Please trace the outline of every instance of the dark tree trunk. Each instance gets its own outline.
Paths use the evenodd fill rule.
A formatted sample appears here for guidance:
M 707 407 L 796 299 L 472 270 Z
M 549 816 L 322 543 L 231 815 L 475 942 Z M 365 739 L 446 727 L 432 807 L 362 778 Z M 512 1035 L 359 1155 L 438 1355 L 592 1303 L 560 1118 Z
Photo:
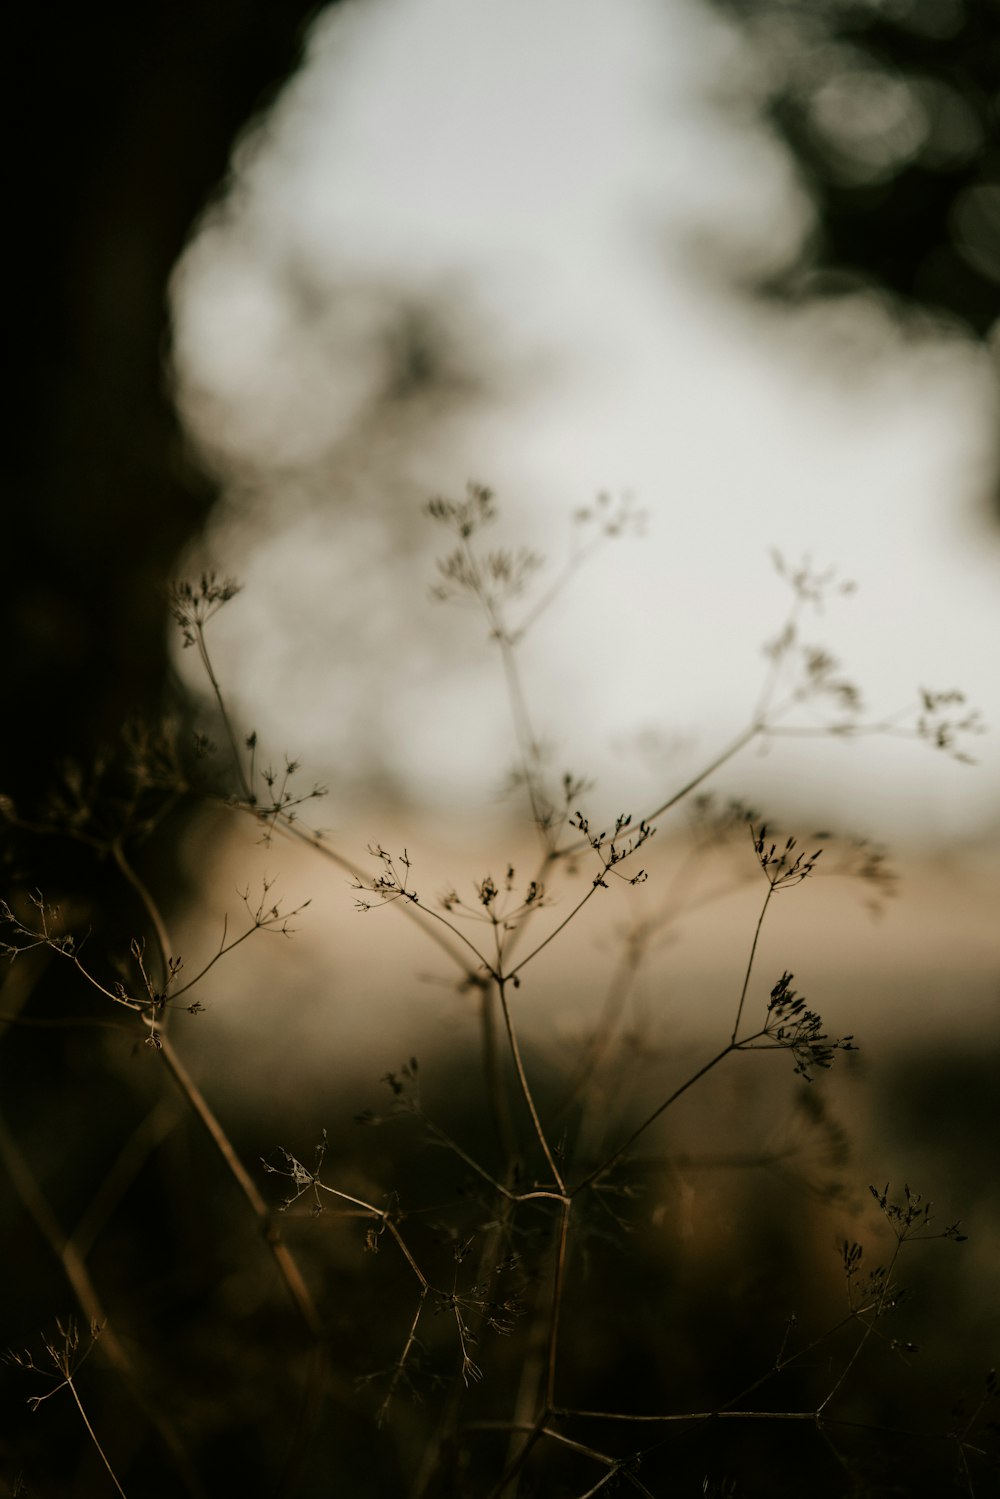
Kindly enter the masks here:
M 23 165 L 10 204 L 21 262 L 13 292 L 15 323 L 12 364 L 20 407 L 13 425 L 14 477 L 9 491 L 3 608 L 7 650 L 7 726 L 0 751 L 0 790 L 29 808 L 68 756 L 87 766 L 100 746 L 113 745 L 128 714 L 159 712 L 168 676 L 166 609 L 162 589 L 180 549 L 200 528 L 213 498 L 212 486 L 187 459 L 166 379 L 168 277 L 199 213 L 224 181 L 230 152 L 242 126 L 265 105 L 299 60 L 305 26 L 315 7 L 306 0 L 146 0 L 128 10 L 97 6 L 24 7 L 19 18 L 20 44 L 7 53 L 23 84 L 16 158 Z

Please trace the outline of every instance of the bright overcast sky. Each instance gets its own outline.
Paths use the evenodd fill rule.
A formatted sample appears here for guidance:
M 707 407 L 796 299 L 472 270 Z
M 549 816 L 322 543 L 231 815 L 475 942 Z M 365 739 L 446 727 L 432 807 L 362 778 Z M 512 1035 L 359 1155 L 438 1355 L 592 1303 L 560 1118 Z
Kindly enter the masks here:
M 446 630 L 427 599 L 436 539 L 412 524 L 417 500 L 479 479 L 496 489 L 505 518 L 497 538 L 563 556 L 569 513 L 601 490 L 630 491 L 648 518 L 645 538 L 616 541 L 579 576 L 525 643 L 527 691 L 557 767 L 598 775 L 602 809 L 671 786 L 746 724 L 764 669 L 758 646 L 780 625 L 787 598 L 768 561 L 769 548 L 837 565 L 859 592 L 828 610 L 809 632 L 843 660 L 877 713 L 905 705 L 916 686 L 961 687 L 1000 726 L 1000 528 L 984 523 L 981 497 L 992 446 L 989 363 L 972 345 L 938 334 L 904 338 L 873 301 L 796 314 L 764 309 L 725 289 L 717 264 L 758 268 L 791 253 L 810 218 L 781 149 L 735 100 L 750 59 L 707 7 L 690 0 L 354 0 L 320 18 L 305 67 L 237 158 L 237 191 L 190 249 L 175 285 L 180 400 L 194 435 L 211 449 L 232 500 L 211 541 L 212 560 L 248 585 L 218 623 L 219 663 L 246 723 L 335 783 L 377 753 L 384 776 L 415 798 L 490 799 L 512 759 L 505 700 L 485 632 L 465 613 Z M 732 770 L 725 787 L 800 805 L 804 783 L 816 814 L 877 836 L 969 834 L 998 817 L 1000 761 L 995 733 L 972 746 L 981 768 L 959 766 L 915 743 L 785 744 Z M 414 424 L 381 418 L 377 398 L 391 316 L 401 299 L 453 307 L 454 357 L 480 393 Z

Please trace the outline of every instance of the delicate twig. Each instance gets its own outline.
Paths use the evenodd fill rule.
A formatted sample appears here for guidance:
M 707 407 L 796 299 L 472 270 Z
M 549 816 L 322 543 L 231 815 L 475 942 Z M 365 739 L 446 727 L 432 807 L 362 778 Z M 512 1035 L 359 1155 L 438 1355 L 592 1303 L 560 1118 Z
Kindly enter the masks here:
M 505 631 L 500 631 L 497 636 L 516 736 L 521 756 L 524 779 L 534 822 L 547 852 L 551 846 L 550 815 L 542 806 L 539 789 L 536 784 L 537 766 L 540 756 L 538 742 L 531 725 L 517 664 L 514 645 Z
M 767 892 L 764 898 L 755 929 L 731 1035 L 731 1043 L 736 1043 L 737 1036 L 747 993 L 754 965 L 759 938 L 770 901 L 774 893 L 774 883 L 769 883 Z
M 65 1383 L 76 1405 L 82 1420 L 97 1452 L 118 1492 L 122 1499 L 128 1499 L 119 1481 L 88 1417 L 77 1390 L 75 1382 L 71 1375 L 67 1374 Z
M 546 1388 L 545 1399 L 546 1409 L 551 1409 L 554 1402 L 559 1329 L 566 1267 L 567 1245 L 572 1203 L 568 1200 L 561 1205 L 559 1226 L 555 1252 L 550 1323 L 546 1368 Z
M 193 1473 L 184 1447 L 158 1403 L 147 1397 L 142 1382 L 125 1349 L 111 1325 L 80 1248 L 62 1229 L 33 1172 L 0 1117 L 0 1155 L 21 1201 L 60 1264 L 82 1314 L 88 1324 L 102 1328 L 101 1347 L 109 1362 L 131 1391 L 138 1406 L 161 1438 L 190 1493 L 201 1495 L 201 1485 Z
M 763 732 L 761 726 L 755 723 L 743 732 L 699 773 L 657 807 L 645 815 L 643 822 L 652 823 L 683 800 L 700 785 Z M 557 851 L 557 857 L 562 858 L 572 857 L 588 846 L 588 840 L 581 840 Z
M 504 979 L 508 981 L 512 980 L 571 923 L 600 887 L 598 883 L 592 883 L 585 894 L 558 925 L 525 957 L 513 968 L 504 974 Z
M 530 1113 L 537 1137 L 560 1193 L 565 1193 L 565 1184 L 548 1142 L 526 1074 L 519 1046 L 517 1035 L 506 994 L 506 983 L 502 981 L 498 985 L 498 992 L 512 1057 L 522 1093 Z
M 243 765 L 237 739 L 219 683 L 215 673 L 205 639 L 203 623 L 198 621 L 195 631 L 195 640 L 202 666 L 210 682 L 222 722 L 230 744 L 234 768 L 238 776 L 243 794 L 248 802 L 253 802 L 253 790 Z
M 137 894 L 143 908 L 154 928 L 162 965 L 161 984 L 165 988 L 169 978 L 171 950 L 166 926 L 158 906 L 149 889 L 141 879 L 131 862 L 126 856 L 121 839 L 115 839 L 112 844 L 112 855 L 121 873 Z
M 76 1372 L 91 1352 L 102 1332 L 101 1324 L 91 1323 L 90 1345 L 78 1357 L 79 1335 L 73 1318 L 64 1323 L 57 1320 L 56 1325 L 61 1344 L 54 1339 L 46 1339 L 44 1343 L 45 1351 L 55 1375 L 39 1367 L 29 1351 L 7 1355 L 9 1360 L 27 1372 L 59 1378 L 59 1382 L 45 1394 L 30 1397 L 28 1403 L 33 1411 L 62 1389 L 68 1389 L 91 1441 L 120 1498 L 127 1499 L 125 1492 L 98 1437 L 85 1409 L 75 1383 Z
M 311 1335 L 320 1339 L 322 1326 L 315 1304 L 293 1255 L 282 1239 L 266 1203 L 241 1162 L 223 1128 L 166 1036 L 160 1036 L 159 1053 L 179 1089 L 205 1128 L 230 1173 L 260 1224 L 269 1250 L 301 1320 Z
M 577 1184 L 571 1189 L 571 1195 L 575 1196 L 604 1174 L 625 1155 L 638 1138 L 682 1095 L 730 1054 L 740 1048 L 730 1042 L 692 1075 L 653 1111 L 629 1136 L 621 1145 Z
M 429 1288 L 426 1284 L 421 1287 L 418 1303 L 402 1351 L 393 1371 L 388 1388 L 379 1409 L 375 1422 L 379 1428 L 383 1426 L 398 1385 L 403 1375 L 407 1360 L 416 1342 L 417 1329 Z

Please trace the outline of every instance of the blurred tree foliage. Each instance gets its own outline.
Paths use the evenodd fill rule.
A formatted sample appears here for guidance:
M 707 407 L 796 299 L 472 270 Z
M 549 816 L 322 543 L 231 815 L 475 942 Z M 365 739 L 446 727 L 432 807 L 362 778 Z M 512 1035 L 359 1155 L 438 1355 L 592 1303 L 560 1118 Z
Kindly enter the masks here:
M 872 280 L 904 299 L 959 319 L 980 336 L 986 336 L 1000 315 L 1000 2 L 994 0 L 791 0 L 715 0 L 742 23 L 759 51 L 767 77 L 767 116 L 795 156 L 817 209 L 819 228 L 800 261 L 770 279 L 766 290 L 796 296 L 822 279 L 829 286 L 837 274 Z
M 11 51 L 25 80 L 13 194 L 20 261 L 14 295 L 17 413 L 10 426 L 14 455 L 7 532 L 9 567 L 3 596 L 8 696 L 17 726 L 0 748 L 0 787 L 27 803 L 49 785 L 54 765 L 69 755 L 86 765 L 132 711 L 159 714 L 168 670 L 160 586 L 214 499 L 210 483 L 188 462 L 163 365 L 169 329 L 165 294 L 170 271 L 202 208 L 225 183 L 229 153 L 242 126 L 266 104 L 299 59 L 310 0 L 151 1 L 122 26 L 112 12 L 62 5 L 18 8 Z M 1000 3 L 986 0 L 714 0 L 754 36 L 768 78 L 766 111 L 796 156 L 818 208 L 819 231 L 798 262 L 769 278 L 761 290 L 788 298 L 866 278 L 909 301 L 945 313 L 986 338 L 1000 307 Z
M 792 153 L 817 214 L 816 230 L 796 260 L 763 278 L 755 289 L 762 294 L 792 300 L 866 286 L 891 293 L 901 307 L 963 325 L 977 338 L 996 342 L 1000 316 L 1000 0 L 713 0 L 749 37 L 762 72 L 765 116 Z

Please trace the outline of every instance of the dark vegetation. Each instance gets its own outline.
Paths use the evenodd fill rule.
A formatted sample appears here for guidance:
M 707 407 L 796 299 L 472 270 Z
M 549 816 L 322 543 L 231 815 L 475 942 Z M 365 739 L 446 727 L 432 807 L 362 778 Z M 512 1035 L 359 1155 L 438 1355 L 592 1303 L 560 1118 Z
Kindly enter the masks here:
M 762 975 L 758 947 L 769 916 L 831 858 L 881 901 L 894 883 L 881 851 L 776 833 L 740 804 L 716 804 L 704 784 L 749 745 L 786 737 L 900 735 L 962 761 L 981 724 L 956 692 L 919 691 L 910 715 L 872 716 L 836 660 L 804 635 L 811 614 L 844 585 L 831 572 L 775 561 L 792 595 L 750 724 L 704 770 L 646 812 L 597 827 L 583 811 L 591 789 L 571 772 L 552 777 L 522 687 L 519 662 L 534 623 L 559 590 L 533 594 L 534 554 L 485 544 L 497 514 L 491 492 L 473 484 L 462 501 L 433 500 L 428 514 L 452 536 L 433 595 L 474 606 L 504 664 L 519 764 L 513 782 L 535 832 L 534 863 L 425 897 L 411 853 L 375 845 L 358 861 L 306 818 L 323 788 L 299 785 L 300 766 L 264 760 L 256 734 L 236 729 L 210 656 L 210 620 L 239 590 L 209 576 L 173 587 L 170 604 L 185 643 L 200 655 L 214 702 L 214 752 L 202 731 L 175 751 L 155 734 L 130 740 L 130 795 L 111 799 L 72 770 L 37 823 L 6 801 L 5 817 L 20 835 L 71 837 L 108 862 L 132 900 L 118 915 L 81 891 L 60 902 L 21 886 L 0 908 L 7 961 L 3 1157 L 12 1191 L 11 1269 L 23 1337 L 8 1365 L 39 1420 L 10 1425 L 14 1492 L 210 1493 L 235 1482 L 243 1492 L 464 1494 L 638 1492 L 796 1493 L 805 1467 L 814 1493 L 979 1492 L 988 1475 L 996 1379 L 969 1367 L 982 1348 L 959 1267 L 927 1268 L 933 1253 L 960 1254 L 968 1236 L 907 1184 L 873 1183 L 865 1242 L 843 1234 L 837 1270 L 817 1247 L 833 1212 L 857 1223 L 844 1192 L 853 1146 L 822 1079 L 859 1042 L 828 1025 L 788 973 Z M 349 874 L 365 921 L 411 920 L 427 935 L 466 1001 L 467 1033 L 423 1066 L 415 1056 L 384 1074 L 381 1101 L 347 1113 L 343 1078 L 314 1094 L 278 1089 L 221 1113 L 186 1064 L 206 1019 L 201 997 L 242 943 L 291 936 L 304 912 L 246 887 L 240 926 L 224 925 L 216 950 L 190 966 L 171 941 L 170 920 L 138 861 L 181 803 L 196 799 L 254 821 L 264 842 L 291 838 Z M 682 916 L 702 860 L 720 857 L 731 882 L 756 882 L 758 912 L 746 931 L 746 962 L 715 1040 L 704 1046 L 622 1028 L 626 1001 L 659 933 Z M 532 1018 L 551 983 L 534 973 L 609 901 L 621 902 L 625 926 L 600 1017 L 581 1041 L 548 1058 L 534 1049 Z M 628 918 L 628 899 L 661 874 L 652 844 L 661 820 L 675 827 L 687 808 L 689 848 L 656 914 Z M 626 533 L 637 517 L 603 498 L 577 521 L 598 543 Z M 774 1053 L 763 1095 L 743 1084 L 750 1052 Z M 700 1194 L 698 1254 L 686 1244 L 692 1197 Z M 772 1064 L 783 1056 L 793 1095 L 776 1082 Z M 925 1335 L 936 1355 L 921 1369 Z

